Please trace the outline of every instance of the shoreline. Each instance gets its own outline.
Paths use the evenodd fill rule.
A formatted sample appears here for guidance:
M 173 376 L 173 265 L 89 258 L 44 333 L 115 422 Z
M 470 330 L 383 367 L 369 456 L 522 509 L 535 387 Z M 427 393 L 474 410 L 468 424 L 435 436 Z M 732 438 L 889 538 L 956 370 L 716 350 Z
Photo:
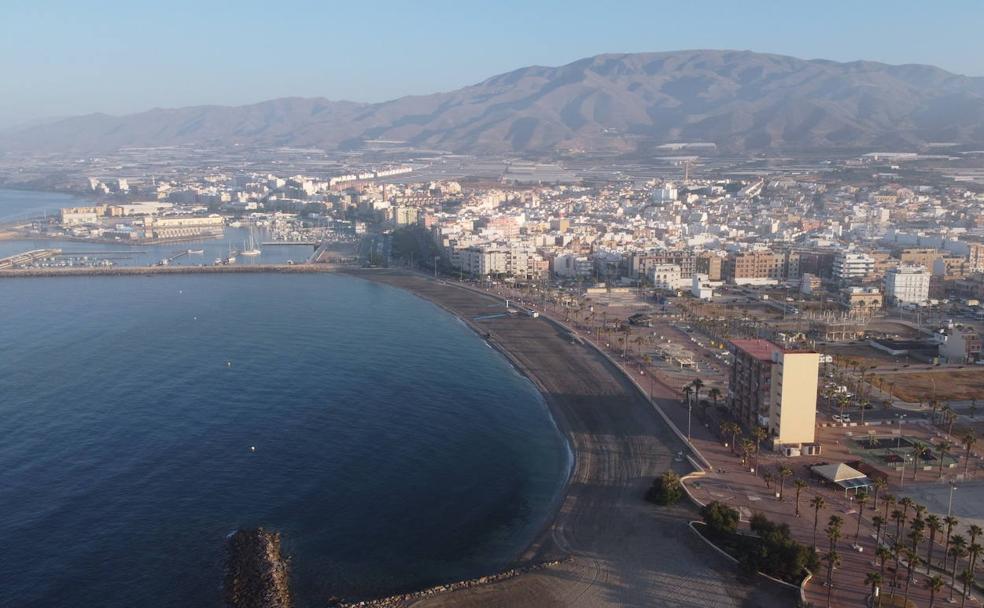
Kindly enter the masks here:
M 489 305 L 502 305 L 500 297 L 451 282 L 401 270 L 383 269 L 344 269 L 344 274 L 404 289 L 456 317 L 499 352 L 538 389 L 557 428 L 565 437 L 573 458 L 569 476 L 542 529 L 520 553 L 511 570 L 524 572 L 503 579 L 490 572 L 481 584 L 459 586 L 457 580 L 419 594 L 411 593 L 365 601 L 365 606 L 484 606 L 500 607 L 664 605 L 755 606 L 788 606 L 791 599 L 766 584 L 741 582 L 731 563 L 707 552 L 706 546 L 693 537 L 688 525 L 692 509 L 687 505 L 658 510 L 641 499 L 652 478 L 670 467 L 686 474 L 692 466 L 672 461 L 674 452 L 690 450 L 650 403 L 633 378 L 590 345 L 572 344 L 563 325 L 548 317 L 534 319 L 521 314 L 488 318 Z M 691 589 L 698 581 L 692 580 L 681 590 L 679 581 L 697 578 L 702 589 Z M 697 593 L 705 599 L 692 603 L 680 600 Z

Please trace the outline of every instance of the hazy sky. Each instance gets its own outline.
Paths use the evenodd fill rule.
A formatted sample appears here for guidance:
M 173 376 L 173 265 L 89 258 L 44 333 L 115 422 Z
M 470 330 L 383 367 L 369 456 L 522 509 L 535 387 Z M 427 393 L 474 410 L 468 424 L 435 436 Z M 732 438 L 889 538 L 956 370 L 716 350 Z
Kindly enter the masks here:
M 457 88 L 505 71 L 532 64 L 558 65 L 598 53 L 713 48 L 741 49 L 838 60 L 870 59 L 894 63 L 927 63 L 969 75 L 984 75 L 984 1 L 972 0 L 728 1 L 587 0 L 543 1 L 332 1 L 86 0 L 2 0 L 0 12 L 0 127 L 47 117 L 94 112 L 125 113 L 153 108 L 201 104 L 242 104 L 283 96 L 310 96 L 369 101 Z

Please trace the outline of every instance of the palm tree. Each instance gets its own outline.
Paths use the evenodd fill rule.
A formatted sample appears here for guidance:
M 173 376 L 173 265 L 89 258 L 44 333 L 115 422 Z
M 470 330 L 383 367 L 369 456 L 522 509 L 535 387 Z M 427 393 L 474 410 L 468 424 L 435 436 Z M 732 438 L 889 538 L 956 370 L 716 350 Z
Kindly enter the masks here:
M 943 418 L 947 425 L 947 434 L 952 436 L 953 425 L 957 417 L 955 412 L 949 405 L 945 405 L 941 410 Z
M 721 390 L 717 387 L 713 387 L 708 391 L 708 395 L 712 400 L 713 406 L 717 409 L 718 401 L 722 395 Z
M 741 448 L 742 458 L 741 462 L 743 465 L 750 462 L 750 457 L 754 450 L 754 442 L 749 439 L 743 439 L 741 442 Z
M 704 382 L 700 379 L 696 378 L 690 384 L 693 388 L 695 401 L 699 406 L 700 400 L 700 392 L 704 385 Z
M 969 569 L 966 569 L 960 573 L 959 579 L 963 586 L 961 602 L 960 607 L 964 608 L 969 592 L 969 586 L 973 584 L 974 579 L 973 575 Z
M 884 546 L 879 546 L 876 552 L 876 556 L 880 562 L 880 573 L 884 578 L 885 564 L 888 559 L 892 557 L 892 551 L 888 548 Z
M 882 575 L 878 572 L 869 572 L 865 578 L 865 584 L 870 586 L 871 592 L 871 597 L 874 598 L 876 589 L 882 582 Z M 879 604 L 880 606 L 880 596 L 879 598 Z
M 691 402 L 691 398 L 693 394 L 693 387 L 689 384 L 683 387 L 682 392 L 684 397 L 683 401 L 685 405 L 689 405 Z
M 952 516 L 946 516 L 943 520 L 946 526 L 945 544 L 943 550 L 943 563 L 942 565 L 945 571 L 951 535 L 953 528 L 959 525 L 959 520 Z
M 934 545 L 937 534 L 942 530 L 942 523 L 939 517 L 933 514 L 932 514 L 927 517 L 926 524 L 929 530 L 928 549 L 926 564 L 927 564 L 927 575 L 929 575 L 932 564 L 932 558 L 934 550 Z
M 961 442 L 965 449 L 965 462 L 964 477 L 966 478 L 969 468 L 971 451 L 977 440 L 975 432 L 971 430 L 965 433 L 961 438 Z
M 984 532 L 981 527 L 975 524 L 971 524 L 968 529 L 968 534 L 970 537 L 970 543 L 973 544 L 975 543 L 977 538 Z
M 858 515 L 856 531 L 855 538 L 855 542 L 857 542 L 859 537 L 863 514 L 864 506 L 868 499 L 867 494 L 862 493 L 857 496 L 856 501 L 858 505 Z
M 893 556 L 895 565 L 893 572 L 892 583 L 891 585 L 892 589 L 892 596 L 894 597 L 895 593 L 897 578 L 900 568 L 901 555 L 905 548 L 901 542 L 896 542 L 892 547 Z
M 816 550 L 816 540 L 819 516 L 819 512 L 825 505 L 825 501 L 822 496 L 816 495 L 810 501 L 810 505 L 815 511 L 815 521 L 813 529 L 813 549 Z
M 886 494 L 883 499 L 883 502 L 885 507 L 884 518 L 887 520 L 889 517 L 889 509 L 896 503 L 896 499 L 894 495 L 890 494 Z
M 943 477 L 943 470 L 945 457 L 949 456 L 949 450 L 954 447 L 953 443 L 949 441 L 944 439 L 938 444 L 939 456 L 939 478 L 942 479 Z
M 763 427 L 759 426 L 755 426 L 752 430 L 751 434 L 755 444 L 756 455 L 760 450 L 760 446 L 761 442 L 765 440 L 768 436 L 768 431 Z
M 884 518 L 881 517 L 881 515 L 875 515 L 872 519 L 872 523 L 876 530 L 876 545 L 880 545 L 882 527 L 884 526 L 885 522 Z
M 843 521 L 841 517 L 837 515 L 831 515 L 829 519 L 827 528 L 825 530 L 829 543 L 829 550 L 832 552 L 836 550 L 836 543 L 842 536 L 841 532 Z
M 957 577 L 956 573 L 958 560 L 966 556 L 966 551 L 965 549 L 966 541 L 961 535 L 957 534 L 952 537 L 949 552 L 953 560 L 951 575 L 951 591 L 949 600 L 952 604 L 954 590 Z
M 902 510 L 903 514 L 902 518 L 903 524 L 907 521 L 907 514 L 910 507 L 914 504 L 911 498 L 905 496 L 901 499 L 900 499 L 898 504 L 903 508 Z
M 785 479 L 793 475 L 793 471 L 787 466 L 783 465 L 779 469 L 779 493 L 778 500 L 781 501 L 783 500 L 783 495 L 784 483 Z
M 831 597 L 833 586 L 833 572 L 834 568 L 840 565 L 841 561 L 839 555 L 834 551 L 830 551 L 823 557 L 827 564 L 827 608 L 830 608 L 831 604 Z
M 800 495 L 802 490 L 807 487 L 807 483 L 803 480 L 798 478 L 794 480 L 794 485 L 796 490 L 795 495 L 795 517 L 800 517 Z
M 977 558 L 978 558 L 982 551 L 984 551 L 984 546 L 976 543 L 971 543 L 967 550 L 970 561 L 969 569 L 972 574 L 975 570 Z
M 906 549 L 907 571 L 905 586 L 903 606 L 908 606 L 908 599 L 911 581 L 912 581 L 913 570 L 917 568 L 921 561 L 921 559 L 912 551 Z
M 895 542 L 899 542 L 898 541 L 901 535 L 901 531 L 902 523 L 904 519 L 903 511 L 899 509 L 894 509 L 891 514 L 891 519 L 895 521 L 896 525 L 896 529 Z
M 876 477 L 873 482 L 874 489 L 872 507 L 873 510 L 877 510 L 877 504 L 879 492 L 883 490 L 887 487 L 887 481 L 882 477 Z
M 916 481 L 917 477 L 918 466 L 921 458 L 928 452 L 928 448 L 923 444 L 917 441 L 913 441 L 913 481 Z
M 942 577 L 937 575 L 927 580 L 925 584 L 930 593 L 929 608 L 934 608 L 936 594 L 944 587 L 944 581 Z

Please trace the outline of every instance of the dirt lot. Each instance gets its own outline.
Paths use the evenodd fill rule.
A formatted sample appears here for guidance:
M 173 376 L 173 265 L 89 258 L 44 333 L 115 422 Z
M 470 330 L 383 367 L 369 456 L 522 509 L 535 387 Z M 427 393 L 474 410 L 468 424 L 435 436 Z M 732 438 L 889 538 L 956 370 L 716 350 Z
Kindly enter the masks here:
M 909 402 L 925 401 L 935 394 L 936 398 L 946 401 L 957 400 L 984 399 L 984 367 L 979 368 L 943 369 L 936 371 L 902 371 L 895 373 L 880 373 L 875 376 L 881 378 L 886 389 L 892 382 L 892 392 L 896 397 Z

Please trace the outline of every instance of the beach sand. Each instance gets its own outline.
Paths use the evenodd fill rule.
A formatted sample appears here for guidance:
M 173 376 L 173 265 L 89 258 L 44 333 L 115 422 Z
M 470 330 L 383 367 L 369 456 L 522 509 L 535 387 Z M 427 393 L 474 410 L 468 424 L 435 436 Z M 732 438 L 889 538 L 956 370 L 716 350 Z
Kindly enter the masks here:
M 407 289 L 457 315 L 483 335 L 491 331 L 490 343 L 508 356 L 540 389 L 560 429 L 567 435 L 575 456 L 574 471 L 552 523 L 520 558 L 520 564 L 573 557 L 559 564 L 495 583 L 430 596 L 409 603 L 418 607 L 570 607 L 618 606 L 787 607 L 796 605 L 796 593 L 761 580 L 739 578 L 735 566 L 708 548 L 685 524 L 699 516 L 689 503 L 662 509 L 643 501 L 644 492 L 656 475 L 669 468 L 686 466 L 672 461 L 675 453 L 686 448 L 622 373 L 590 346 L 573 344 L 562 327 L 545 319 L 519 315 L 480 320 L 474 318 L 505 310 L 500 299 L 422 275 L 390 270 L 360 270 L 349 274 Z

